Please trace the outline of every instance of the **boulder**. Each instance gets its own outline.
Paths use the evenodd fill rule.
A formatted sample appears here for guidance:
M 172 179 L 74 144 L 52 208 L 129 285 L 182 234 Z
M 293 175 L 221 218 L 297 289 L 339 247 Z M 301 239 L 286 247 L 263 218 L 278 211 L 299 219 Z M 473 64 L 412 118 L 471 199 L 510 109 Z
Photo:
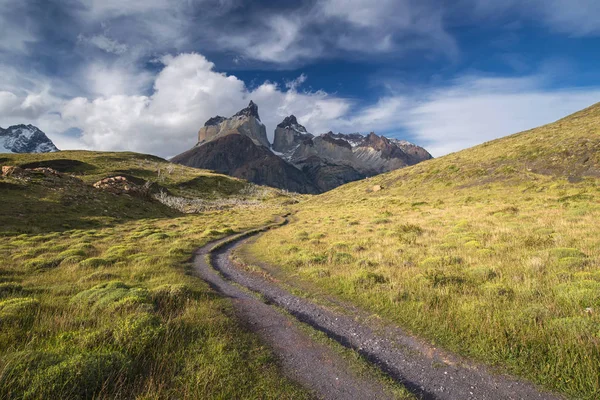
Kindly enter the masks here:
M 2 166 L 2 176 L 5 177 L 20 177 L 24 175 L 24 170 L 19 167 L 15 166 Z
M 138 185 L 130 181 L 126 178 L 122 176 L 112 177 L 103 179 L 93 184 L 93 187 L 99 189 L 103 190 L 119 195 L 125 194 L 140 197 L 149 197 L 149 190 L 144 186 Z

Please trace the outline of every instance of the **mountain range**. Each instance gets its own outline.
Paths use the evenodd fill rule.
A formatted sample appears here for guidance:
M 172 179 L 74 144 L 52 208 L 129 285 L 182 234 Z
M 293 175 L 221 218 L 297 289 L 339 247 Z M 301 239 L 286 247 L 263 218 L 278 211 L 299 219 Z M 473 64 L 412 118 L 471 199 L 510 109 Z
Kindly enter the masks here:
M 261 122 L 257 106 L 252 100 L 247 107 L 229 118 L 218 116 L 210 118 L 198 133 L 198 143 L 191 149 L 172 158 L 172 162 L 193 167 L 213 170 L 256 183 L 301 193 L 315 194 L 327 191 L 346 183 L 419 163 L 432 157 L 425 149 L 405 141 L 391 139 L 371 133 L 367 137 L 357 133 L 345 134 L 330 132 L 316 136 L 310 133 L 299 123 L 294 115 L 286 117 L 275 129 L 273 146 L 268 140 L 265 125 Z
M 54 144 L 46 135 L 46 134 L 36 127 L 32 125 L 15 125 L 4 129 L 0 127 L 0 153 L 40 153 L 55 152 L 59 150 Z

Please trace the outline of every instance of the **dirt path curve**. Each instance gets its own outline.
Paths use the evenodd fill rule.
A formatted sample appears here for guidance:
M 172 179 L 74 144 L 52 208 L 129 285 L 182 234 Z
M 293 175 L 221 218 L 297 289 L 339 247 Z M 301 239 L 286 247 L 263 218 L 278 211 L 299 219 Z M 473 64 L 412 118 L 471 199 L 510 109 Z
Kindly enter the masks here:
M 270 305 L 281 307 L 297 319 L 324 333 L 344 346 L 359 353 L 395 380 L 401 383 L 418 398 L 424 399 L 475 400 L 510 399 L 560 399 L 560 397 L 541 391 L 531 384 L 509 377 L 493 374 L 485 367 L 468 363 L 461 358 L 432 347 L 396 328 L 385 327 L 372 320 L 368 320 L 358 313 L 351 317 L 346 313 L 335 312 L 304 298 L 296 296 L 261 275 L 248 272 L 233 263 L 230 259 L 231 252 L 249 237 L 260 232 L 255 231 L 222 240 L 214 247 L 207 246 L 196 252 L 195 265 L 198 273 L 218 291 L 232 297 L 240 316 L 265 339 L 282 361 L 284 371 L 306 387 L 314 388 L 318 396 L 327 399 L 372 399 L 389 397 L 382 389 L 377 390 L 377 382 L 360 381 L 344 368 L 344 363 L 323 345 L 316 344 L 290 324 L 289 318 Z M 241 290 L 239 286 L 260 294 L 263 301 Z M 274 224 L 262 230 L 278 226 Z M 210 263 L 205 262 L 207 253 Z
M 317 343 L 293 324 L 289 316 L 264 302 L 222 277 L 207 261 L 207 254 L 212 258 L 217 252 L 211 253 L 212 248 L 227 242 L 230 237 L 198 249 L 195 253 L 194 265 L 196 272 L 218 292 L 231 298 L 237 314 L 250 330 L 257 333 L 271 348 L 277 356 L 286 375 L 314 393 L 317 398 L 328 399 L 393 399 L 392 395 L 375 382 L 352 372 L 345 360 L 326 345 Z

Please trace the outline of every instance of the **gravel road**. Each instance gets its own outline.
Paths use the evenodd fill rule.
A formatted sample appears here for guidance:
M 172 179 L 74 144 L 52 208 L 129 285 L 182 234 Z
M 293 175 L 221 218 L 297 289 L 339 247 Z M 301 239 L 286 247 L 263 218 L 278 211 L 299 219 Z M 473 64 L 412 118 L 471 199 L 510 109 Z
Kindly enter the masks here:
M 431 346 L 396 327 L 385 326 L 362 313 L 352 309 L 353 314 L 338 311 L 316 304 L 308 299 L 294 295 L 265 275 L 249 272 L 231 260 L 231 252 L 243 243 L 247 238 L 256 233 L 223 239 L 215 249 L 211 251 L 215 243 L 198 250 L 195 257 L 195 266 L 198 274 L 219 292 L 232 298 L 238 315 L 244 321 L 268 343 L 277 355 L 286 374 L 307 388 L 312 388 L 317 397 L 327 399 L 374 399 L 391 397 L 379 384 L 364 377 L 357 377 L 349 371 L 344 361 L 326 346 L 313 341 L 290 322 L 291 317 L 280 312 L 277 307 L 284 309 L 296 319 L 324 333 L 344 346 L 357 352 L 421 399 L 477 400 L 508 399 L 561 399 L 562 397 L 545 392 L 531 384 L 511 377 L 495 374 L 485 367 L 471 363 L 457 356 Z M 260 294 L 260 298 L 249 294 L 241 288 Z
M 314 341 L 308 334 L 299 329 L 290 317 L 276 308 L 266 304 L 256 297 L 221 276 L 207 263 L 206 256 L 217 242 L 195 251 L 194 265 L 197 274 L 210 284 L 216 291 L 230 298 L 239 317 L 251 331 L 257 333 L 276 355 L 285 374 L 313 393 L 317 399 L 394 399 L 376 380 L 355 374 L 346 361 L 328 346 Z

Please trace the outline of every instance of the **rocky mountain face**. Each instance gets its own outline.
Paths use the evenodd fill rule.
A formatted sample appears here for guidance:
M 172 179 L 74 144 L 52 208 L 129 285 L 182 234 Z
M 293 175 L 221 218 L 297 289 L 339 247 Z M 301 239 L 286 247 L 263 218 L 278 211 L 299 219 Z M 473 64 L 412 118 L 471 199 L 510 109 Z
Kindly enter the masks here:
M 292 115 L 284 119 L 276 128 L 272 149 L 267 138 L 265 126 L 261 123 L 256 104 L 250 102 L 249 106 L 229 118 L 219 116 L 209 119 L 199 132 L 197 146 L 175 157 L 170 161 L 189 166 L 213 170 L 261 184 L 303 193 L 320 193 L 349 182 L 407 166 L 432 158 L 426 150 L 409 142 L 386 138 L 372 133 L 366 136 L 359 134 L 335 134 L 331 132 L 317 136 L 312 135 Z
M 258 112 L 258 107 L 255 103 L 251 101 L 248 107 L 240 111 L 230 118 L 218 116 L 209 119 L 201 129 L 198 134 L 198 146 L 216 139 L 233 134 L 241 134 L 247 136 L 257 145 L 261 145 L 269 148 L 270 144 L 267 138 L 266 128 L 260 120 Z
M 195 147 L 173 158 L 172 162 L 193 167 L 212 170 L 260 184 L 301 193 L 316 194 L 318 190 L 304 173 L 273 153 L 269 148 L 257 144 L 248 136 L 241 134 L 237 135 L 225 135 Z
M 278 126 L 275 132 L 273 150 L 278 153 L 289 162 L 309 175 L 321 191 L 331 190 L 341 184 L 401 168 L 432 158 L 426 150 L 409 142 L 391 139 L 371 133 L 366 136 L 359 134 L 345 134 L 329 132 L 316 137 L 307 132 L 305 128 L 296 122 L 296 118 L 291 116 Z
M 5 129 L 0 128 L 0 153 L 42 153 L 59 151 L 58 149 L 46 135 L 46 134 L 36 127 L 32 125 L 15 125 Z

